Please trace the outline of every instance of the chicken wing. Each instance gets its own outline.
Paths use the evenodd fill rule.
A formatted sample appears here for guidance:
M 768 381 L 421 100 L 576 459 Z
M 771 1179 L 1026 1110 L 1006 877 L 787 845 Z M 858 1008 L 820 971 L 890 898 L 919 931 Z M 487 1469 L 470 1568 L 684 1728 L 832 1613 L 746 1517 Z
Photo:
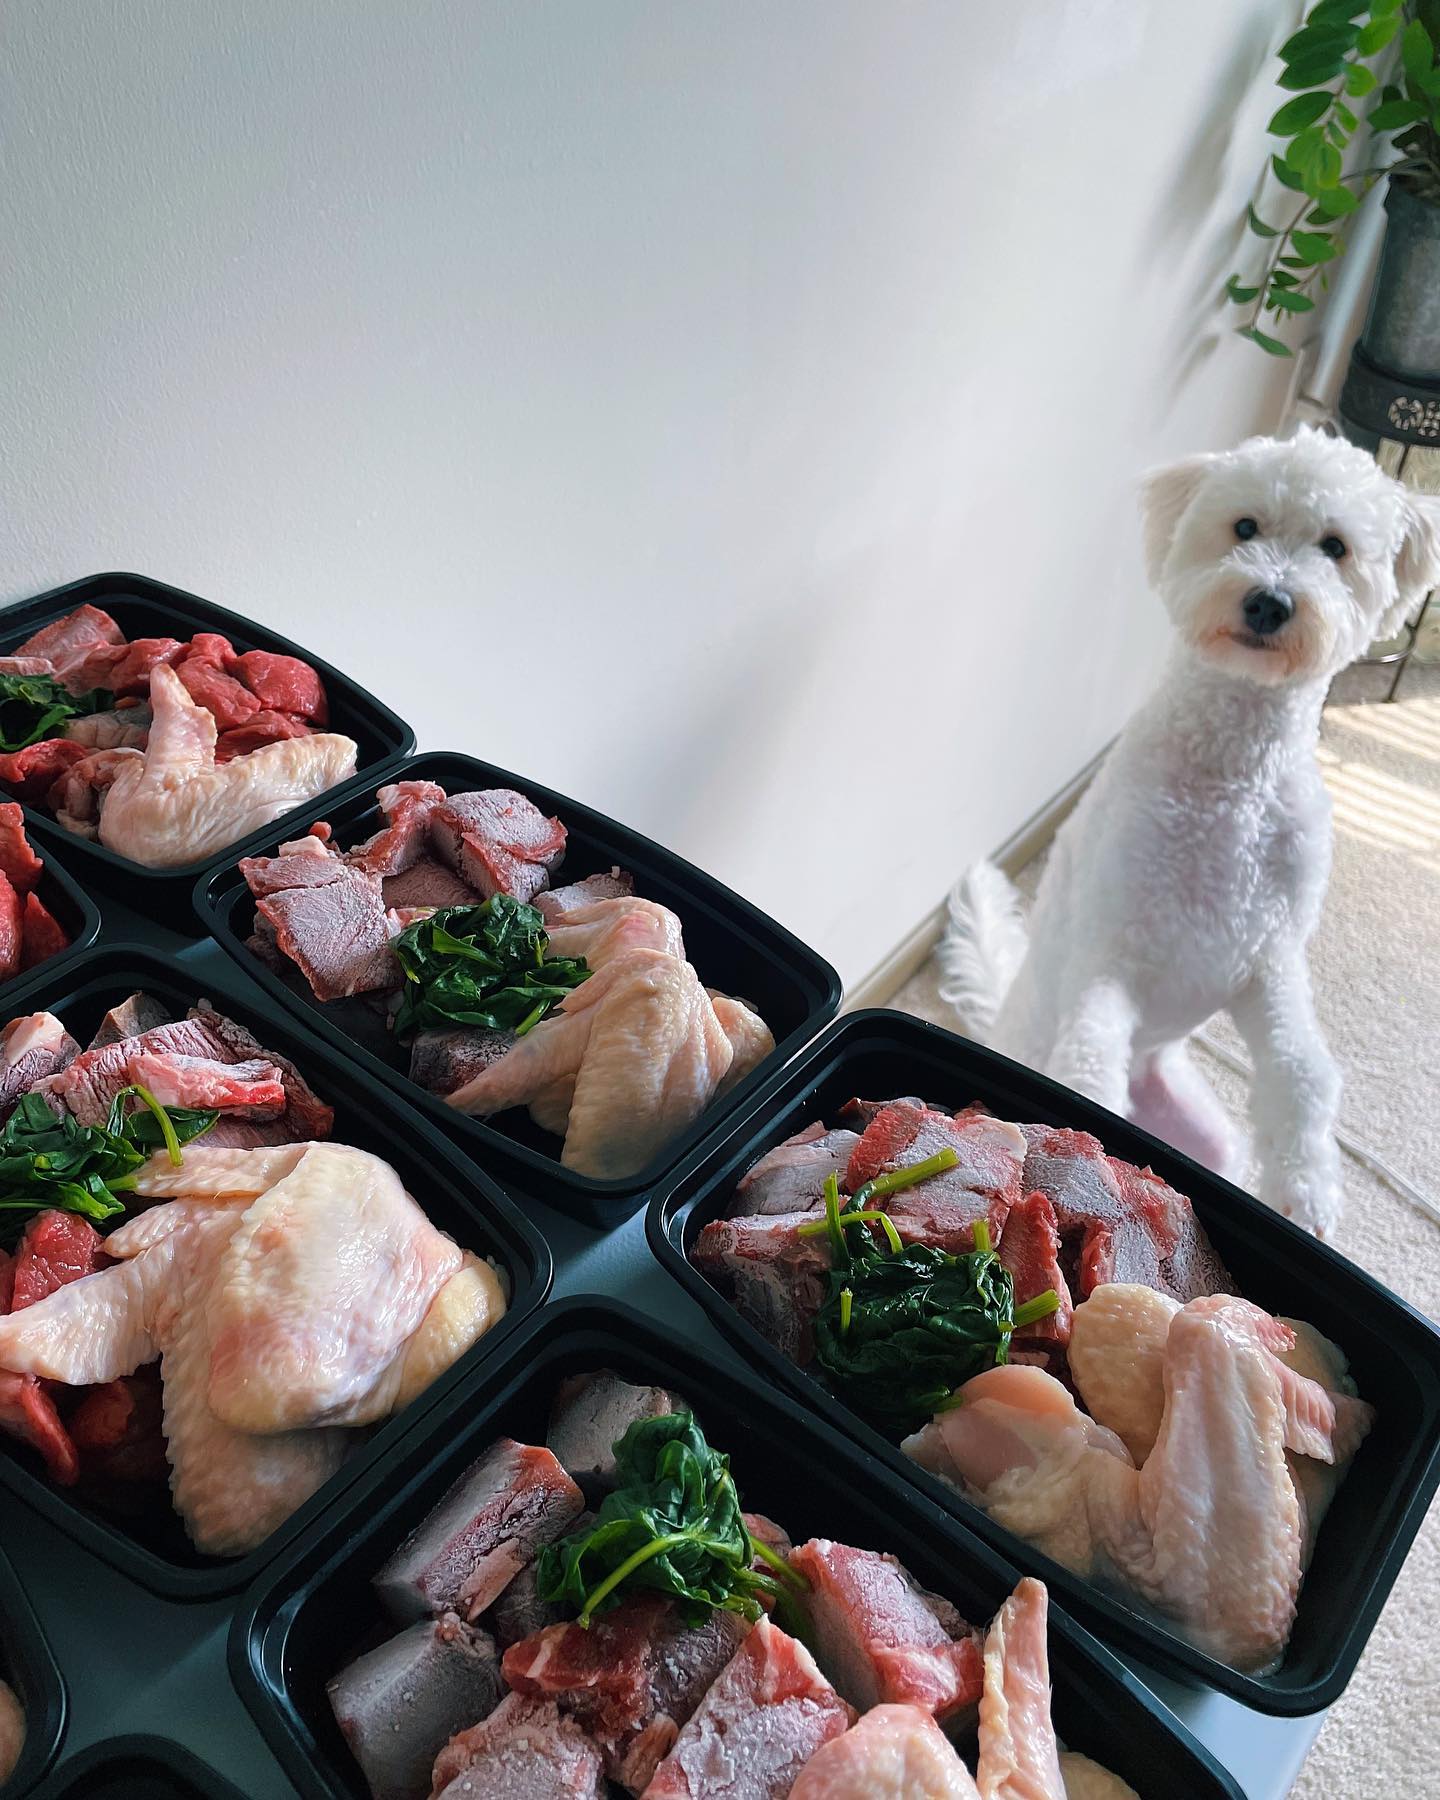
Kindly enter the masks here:
M 977 1784 L 981 1800 L 1066 1800 L 1051 1712 L 1047 1638 L 1048 1594 L 1044 1584 L 1032 1578 L 1023 1579 L 992 1621 L 986 1636 L 984 1655 L 984 1685 L 980 1706 Z
M 821 1747 L 807 1763 L 790 1792 L 790 1800 L 978 1800 L 978 1791 L 970 1772 L 931 1715 L 916 1705 L 882 1704 L 869 1709 L 850 1730 Z

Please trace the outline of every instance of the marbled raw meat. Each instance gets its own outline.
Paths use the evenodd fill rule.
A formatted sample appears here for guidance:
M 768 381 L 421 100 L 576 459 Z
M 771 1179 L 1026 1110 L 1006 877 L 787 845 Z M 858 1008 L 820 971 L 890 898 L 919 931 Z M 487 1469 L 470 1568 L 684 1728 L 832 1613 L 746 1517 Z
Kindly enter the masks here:
M 7 1120 L 20 1097 L 47 1077 L 65 1068 L 79 1053 L 79 1047 L 56 1016 L 50 1013 L 35 1013 L 14 1018 L 0 1032 L 0 1124 Z
M 670 1390 L 657 1386 L 630 1384 L 608 1369 L 566 1377 L 559 1385 L 550 1409 L 546 1445 L 591 1502 L 614 1487 L 616 1478 L 615 1446 L 633 1423 L 687 1410 Z
M 813 1349 L 811 1326 L 825 1296 L 830 1266 L 830 1250 L 824 1234 L 805 1235 L 801 1228 L 814 1222 L 813 1212 L 708 1221 L 690 1248 L 690 1259 L 733 1303 L 740 1315 L 774 1346 L 797 1362 L 809 1363 Z
M 18 893 L 26 894 L 35 887 L 43 871 L 44 863 L 30 845 L 26 834 L 23 808 L 15 802 L 0 803 L 0 870 Z
M 826 1179 L 832 1174 L 842 1179 L 860 1138 L 856 1132 L 845 1129 L 828 1130 L 817 1120 L 761 1157 L 742 1177 L 735 1190 L 733 1211 L 739 1215 L 759 1216 L 805 1211 L 822 1204 Z
M 416 865 L 430 850 L 432 816 L 446 798 L 440 785 L 424 780 L 403 780 L 383 786 L 375 796 L 386 823 L 370 839 L 346 852 L 346 860 L 369 873 L 383 877 L 399 876 Z M 469 899 L 479 899 L 467 890 Z
M 430 1800 L 602 1800 L 606 1792 L 603 1761 L 599 1749 L 574 1720 L 563 1715 L 553 1702 L 512 1693 L 480 1724 L 458 1734 L 436 1760 Z
M 884 1197 L 884 1206 L 904 1240 L 929 1243 L 957 1255 L 973 1248 L 973 1226 L 979 1218 L 988 1223 L 992 1244 L 999 1244 L 1010 1207 L 1020 1198 L 1025 1143 L 1018 1129 L 999 1120 L 970 1118 L 958 1124 L 951 1116 L 908 1101 L 897 1101 L 879 1111 L 867 1126 L 847 1168 L 845 1186 L 852 1193 L 877 1176 L 924 1160 L 943 1149 L 954 1148 L 959 1158 L 957 1164 L 909 1188 Z
M 501 892 L 527 903 L 548 884 L 550 874 L 563 856 L 567 833 L 557 818 L 545 818 L 526 796 L 511 789 L 473 791 L 449 796 L 430 815 L 430 837 L 439 855 L 462 875 L 483 900 Z

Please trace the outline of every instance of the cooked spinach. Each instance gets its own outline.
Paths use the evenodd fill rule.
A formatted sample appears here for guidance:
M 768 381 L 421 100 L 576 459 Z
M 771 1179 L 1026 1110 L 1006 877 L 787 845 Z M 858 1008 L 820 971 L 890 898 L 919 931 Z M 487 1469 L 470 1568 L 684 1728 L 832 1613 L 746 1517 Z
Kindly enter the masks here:
M 176 1167 L 181 1163 L 181 1146 L 195 1140 L 216 1123 L 218 1111 L 163 1107 L 147 1089 L 134 1084 L 116 1094 L 105 1125 L 83 1125 L 67 1113 L 56 1116 L 38 1093 L 24 1094 L 0 1132 L 0 1243 L 17 1238 L 30 1217 L 49 1208 L 75 1212 L 98 1224 L 125 1211 L 125 1195 L 135 1188 L 135 1172 L 163 1145 Z M 139 1099 L 142 1109 L 127 1115 L 127 1101 Z
M 547 958 L 548 937 L 540 911 L 507 895 L 497 894 L 482 904 L 442 908 L 406 928 L 395 941 L 395 951 L 406 979 L 394 1025 L 395 1032 L 407 1035 L 422 1029 L 460 1025 L 525 1034 L 591 973 L 583 959 Z
M 0 752 L 9 753 L 23 749 L 49 736 L 70 718 L 108 710 L 114 705 L 113 694 L 100 688 L 78 695 L 72 694 L 60 681 L 45 675 L 0 674 Z
M 536 1570 L 540 1598 L 573 1607 L 582 1627 L 619 1603 L 626 1591 L 641 1589 L 674 1597 L 687 1624 L 699 1624 L 709 1611 L 723 1608 L 755 1620 L 761 1611 L 759 1595 L 777 1596 L 783 1592 L 776 1577 L 802 1587 L 808 1585 L 778 1557 L 750 1539 L 727 1457 L 711 1448 L 688 1411 L 636 1421 L 615 1446 L 618 1486 L 604 1500 L 594 1521 L 542 1551 Z M 750 1567 L 757 1555 L 777 1570 L 774 1577 Z
M 827 1292 L 814 1324 L 815 1359 L 838 1396 L 889 1434 L 902 1435 L 923 1426 L 961 1383 L 985 1369 L 1007 1361 L 1012 1333 L 1056 1310 L 1059 1296 L 1052 1289 L 1015 1308 L 1013 1278 L 993 1250 L 985 1221 L 974 1224 L 975 1249 L 959 1256 L 922 1244 L 902 1244 L 890 1218 L 882 1213 L 843 1210 L 834 1175 L 826 1182 L 825 1217 L 814 1226 L 831 1236 L 832 1260 Z M 888 1242 L 881 1245 L 870 1232 L 850 1230 L 861 1223 L 882 1222 Z

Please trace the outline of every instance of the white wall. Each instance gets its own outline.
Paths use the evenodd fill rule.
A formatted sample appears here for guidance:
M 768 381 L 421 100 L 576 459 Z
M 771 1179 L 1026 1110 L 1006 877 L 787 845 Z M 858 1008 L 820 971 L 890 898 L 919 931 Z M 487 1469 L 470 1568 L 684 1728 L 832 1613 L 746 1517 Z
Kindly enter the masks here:
M 1140 581 L 1130 482 L 1151 461 L 1273 423 L 1282 372 L 1217 329 L 1214 299 L 1261 154 L 1273 46 L 1296 10 L 1278 0 L 666 0 L 334 0 L 10 0 L 0 243 L 8 287 L 2 330 L 0 600 L 108 566 L 149 572 L 283 627 L 344 664 L 416 723 L 423 746 L 465 748 L 583 797 L 707 864 L 860 976 L 926 912 L 966 860 L 999 841 L 1103 744 L 1150 681 L 1164 634 Z

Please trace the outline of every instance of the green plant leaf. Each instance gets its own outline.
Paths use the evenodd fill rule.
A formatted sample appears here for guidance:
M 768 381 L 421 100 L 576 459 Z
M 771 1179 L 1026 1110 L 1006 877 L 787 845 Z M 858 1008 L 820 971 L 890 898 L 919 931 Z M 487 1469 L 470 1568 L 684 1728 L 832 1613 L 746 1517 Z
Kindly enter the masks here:
M 1262 238 L 1273 239 L 1280 235 L 1279 231 L 1259 218 L 1252 204 L 1247 209 L 1247 219 L 1250 230 L 1256 235 Z
M 1348 20 L 1309 22 L 1279 47 L 1278 55 L 1284 62 L 1293 65 L 1316 60 L 1332 51 L 1348 50 L 1356 41 L 1360 28 Z
M 1236 304 L 1247 304 L 1256 298 L 1259 291 L 1258 287 L 1241 285 L 1239 274 L 1231 275 L 1224 290 L 1227 297 Z
M 1330 107 L 1332 96 L 1328 91 L 1298 95 L 1279 109 L 1271 119 L 1267 128 L 1270 133 L 1282 137 L 1290 137 L 1319 120 Z
M 1276 179 L 1285 187 L 1293 191 L 1300 191 L 1303 187 L 1303 183 L 1298 173 L 1292 168 L 1278 154 L 1271 157 L 1271 167 Z
M 1315 302 L 1305 294 L 1283 289 L 1271 292 L 1270 303 L 1274 309 L 1292 313 L 1302 313 L 1313 309 Z
M 1357 128 L 1358 120 L 1355 114 L 1342 102 L 1338 100 L 1335 103 L 1335 118 L 1345 133 L 1353 132 Z
M 1424 24 L 1418 18 L 1411 21 L 1404 32 L 1401 45 L 1401 57 L 1406 76 L 1420 87 L 1434 68 L 1435 59 L 1434 45 Z
M 1367 10 L 1373 12 L 1381 9 L 1373 5 L 1368 6 L 1361 0 L 1320 0 L 1307 15 L 1306 27 L 1327 27 L 1338 23 L 1342 24 L 1356 18 Z
M 1309 267 L 1301 257 L 1286 255 L 1279 258 L 1280 262 L 1283 266 L 1296 269 L 1303 269 Z
M 1404 0 L 1372 0 L 1369 9 L 1373 19 L 1378 19 L 1391 15 L 1399 14 Z
M 1299 278 L 1293 273 L 1282 269 L 1277 269 L 1270 274 L 1270 286 L 1275 287 L 1294 288 L 1298 283 Z
M 1367 119 L 1373 131 L 1389 131 L 1416 123 L 1425 118 L 1429 110 L 1422 102 L 1403 97 L 1384 102 L 1372 110 Z
M 1351 97 L 1361 97 L 1373 90 L 1377 84 L 1377 78 L 1372 70 L 1362 63 L 1350 63 L 1346 68 L 1345 90 Z
M 1294 354 L 1289 346 L 1251 326 L 1237 328 L 1238 335 L 1255 343 L 1270 355 L 1280 357 L 1288 357 Z
M 1372 8 L 1377 15 L 1360 30 L 1355 48 L 1360 56 L 1368 58 L 1387 46 L 1395 36 L 1401 21 L 1398 11 L 1386 17 L 1380 15 L 1380 7 Z
M 1351 213 L 1358 207 L 1359 201 L 1354 191 L 1342 185 L 1337 185 L 1329 189 L 1319 198 L 1314 212 L 1308 217 L 1306 222 L 1323 224 Z
M 1306 265 L 1315 265 L 1332 260 L 1340 253 L 1339 247 L 1330 236 L 1323 233 L 1297 231 L 1291 234 L 1291 242 L 1298 257 Z

